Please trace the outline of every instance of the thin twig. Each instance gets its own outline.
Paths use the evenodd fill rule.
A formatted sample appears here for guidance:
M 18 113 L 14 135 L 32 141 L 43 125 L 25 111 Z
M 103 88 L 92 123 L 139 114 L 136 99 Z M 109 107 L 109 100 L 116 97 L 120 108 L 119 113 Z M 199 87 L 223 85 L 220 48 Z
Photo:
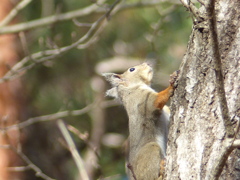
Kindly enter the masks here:
M 9 149 L 16 153 L 27 165 L 28 166 L 25 166 L 25 171 L 27 167 L 33 170 L 34 171 L 36 176 L 39 177 L 40 177 L 45 180 L 55 180 L 53 179 L 42 172 L 42 170 L 37 166 L 22 152 L 21 147 L 20 145 L 17 145 L 17 148 L 12 145 L 11 146 L 11 142 L 10 138 L 6 132 L 7 131 L 3 131 L 3 132 L 5 139 L 8 143 L 9 144 L 4 145 L 0 145 L 0 148 Z M 22 167 L 8 167 L 8 170 L 18 170 L 19 172 L 20 168 L 22 171 L 24 168 Z M 20 144 L 19 141 L 18 143 Z
M 82 23 L 80 22 L 75 18 L 72 20 L 76 26 L 81 27 L 91 27 L 92 25 L 92 23 Z
M 57 121 L 58 126 L 68 145 L 70 151 L 77 166 L 81 177 L 82 177 L 83 180 L 89 180 L 89 178 L 87 174 L 86 170 L 84 166 L 83 161 L 80 155 L 77 150 L 75 145 L 66 127 L 63 121 L 62 120 L 58 120 L 58 123 Z
M 203 0 L 197 0 L 201 5 L 205 6 L 205 4 Z
M 22 172 L 30 169 L 32 168 L 28 165 L 26 166 L 22 166 L 12 167 L 8 167 L 7 170 L 9 171 L 18 172 Z
M 97 4 L 94 4 L 84 8 L 69 12 L 55 15 L 35 20 L 22 23 L 21 23 L 14 25 L 3 27 L 0 30 L 0 34 L 15 33 L 36 28 L 49 25 L 58 22 L 70 20 L 72 19 L 86 16 L 95 12 L 98 13 L 105 13 L 107 9 L 101 8 L 100 4 L 101 5 L 106 1 L 104 0 L 103 0 Z M 128 4 L 122 4 L 118 6 L 118 12 L 124 10 L 135 8 L 149 7 L 153 7 L 167 1 L 168 2 L 176 4 L 180 4 L 179 3 L 175 1 L 163 0 L 153 0 L 151 1 L 144 1 Z
M 120 103 L 114 100 L 107 100 L 109 101 L 104 101 L 100 104 L 99 104 L 96 102 L 92 103 L 81 109 L 77 110 L 71 110 L 63 111 L 47 115 L 46 115 L 35 117 L 30 118 L 24 121 L 17 124 L 16 124 L 2 128 L 0 128 L 0 131 L 4 132 L 5 131 L 12 129 L 21 129 L 36 123 L 47 121 L 50 121 L 69 116 L 79 116 L 84 114 L 88 112 L 97 105 L 101 106 L 102 108 L 106 108 L 115 106 L 120 105 Z
M 14 79 L 23 74 L 19 74 L 27 70 L 32 68 L 35 64 L 44 62 L 48 60 L 53 59 L 74 48 L 75 48 L 81 44 L 86 42 L 89 38 L 91 41 L 91 37 L 93 37 L 96 33 L 100 33 L 97 30 L 102 22 L 103 22 L 108 14 L 108 12 L 102 16 L 95 22 L 93 23 L 91 27 L 85 35 L 78 40 L 72 44 L 68 46 L 62 47 L 57 49 L 42 51 L 39 52 L 31 55 L 31 56 L 26 57 L 12 67 L 9 72 L 4 75 L 5 76 L 0 79 L 0 83 Z M 32 59 L 34 59 L 34 61 L 29 65 L 24 66 Z
M 62 112 L 54 113 L 55 114 L 46 115 L 30 118 L 27 120 L 14 125 L 9 126 L 0 129 L 1 131 L 6 130 L 14 129 L 16 128 L 21 129 L 33 124 L 45 121 L 49 121 L 54 120 L 65 117 L 70 116 L 76 116 L 84 114 L 91 110 L 94 105 L 95 104 L 91 104 L 79 110 L 60 111 Z
M 187 0 L 187 3 L 186 0 L 180 0 L 185 7 L 190 11 L 197 20 L 198 21 L 200 21 L 204 18 L 200 17 L 202 16 L 199 12 L 198 8 L 190 1 L 192 0 Z
M 15 33 L 22 31 L 23 31 L 44 26 L 51 24 L 53 24 L 57 22 L 70 20 L 77 17 L 81 17 L 86 16 L 94 12 L 98 9 L 99 9 L 99 5 L 95 4 L 93 4 L 89 6 L 84 8 L 69 12 L 55 15 L 39 19 L 22 23 L 17 24 L 9 26 L 3 27 L 0 30 L 0 34 Z M 106 0 L 99 0 L 98 3 L 98 4 L 102 5 Z
M 82 141 L 87 142 L 89 135 L 88 133 L 81 133 L 78 129 L 73 126 L 69 125 L 67 125 L 68 130 L 75 134 L 80 138 L 78 139 L 84 140 Z
M 0 28 L 7 25 L 8 24 L 12 21 L 15 16 L 16 18 L 16 16 L 19 12 L 21 10 L 27 6 L 32 0 L 23 0 L 19 2 L 11 11 L 0 23 Z
M 97 30 L 95 33 L 86 43 L 78 45 L 77 48 L 80 49 L 84 49 L 88 47 L 97 41 L 100 34 L 101 32 L 102 34 L 102 32 L 106 26 L 107 25 L 107 21 L 105 20 Z
M 79 130 L 74 127 L 70 125 L 67 125 L 68 130 L 77 135 L 80 139 L 84 141 L 89 148 L 93 151 L 98 158 L 99 160 L 100 158 L 99 152 L 98 154 L 96 147 L 95 149 L 94 145 L 89 141 L 88 140 L 88 135 L 82 134 Z
M 20 156 L 22 160 L 24 160 L 33 171 L 35 171 L 35 175 L 38 177 L 40 177 L 46 180 L 54 180 L 54 179 L 50 177 L 43 173 L 41 169 L 32 162 L 26 155 L 21 152 L 23 151 L 18 151 L 14 149 L 15 152 Z
M 144 7 L 153 6 L 161 3 L 166 0 L 160 1 L 158 1 L 154 0 L 156 1 L 146 2 L 140 2 L 128 5 L 121 5 L 116 3 L 112 4 L 118 7 L 110 6 L 112 7 L 108 11 L 104 10 L 105 14 L 99 18 L 96 22 L 93 23 L 91 27 L 86 34 L 74 43 L 71 44 L 67 46 L 55 49 L 42 51 L 32 54 L 31 55 L 24 58 L 16 64 L 1 78 L 0 79 L 0 83 L 2 83 L 19 77 L 25 73 L 22 73 L 34 67 L 36 64 L 44 62 L 58 57 L 72 49 L 77 47 L 81 49 L 87 47 L 97 40 L 97 35 L 101 32 L 103 27 L 104 27 L 106 22 L 104 22 L 105 18 L 107 17 L 108 18 L 111 11 L 111 14 L 116 14 L 118 11 L 130 8 L 137 7 Z M 49 24 L 50 21 L 52 23 L 59 20 L 66 20 L 74 18 L 78 16 L 79 15 L 84 15 L 89 14 L 96 11 L 96 9 L 100 6 L 96 6 L 95 4 L 93 5 L 83 9 L 82 8 L 78 15 L 78 13 L 68 14 L 63 14 L 54 16 L 52 21 L 42 19 L 42 21 L 48 24 Z M 22 25 L 23 27 L 28 26 L 26 27 L 30 27 L 32 26 L 28 24 L 26 25 Z M 3 27 L 1 30 L 0 28 L 0 34 L 4 31 Z M 18 32 L 26 29 L 20 29 L 22 30 L 17 29 L 19 30 L 13 32 Z M 18 27 L 12 27 L 15 31 Z M 29 65 L 30 60 L 35 60 L 30 63 Z M 104 3 L 104 0 L 100 1 Z M 115 1 L 119 3 L 119 0 Z M 33 27 L 39 27 L 37 26 L 39 25 L 35 26 Z M 92 7 L 95 6 L 95 9 Z M 27 22 L 30 23 L 31 25 L 31 22 Z

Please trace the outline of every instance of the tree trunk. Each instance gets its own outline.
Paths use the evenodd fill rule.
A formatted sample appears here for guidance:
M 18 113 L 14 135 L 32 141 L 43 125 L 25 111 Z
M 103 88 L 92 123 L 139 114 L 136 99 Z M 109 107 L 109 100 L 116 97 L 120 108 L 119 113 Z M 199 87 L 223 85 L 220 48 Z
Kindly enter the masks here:
M 240 23 L 240 0 L 213 0 L 211 1 L 204 1 L 201 7 L 196 10 L 193 5 L 185 4 L 186 7 L 194 14 L 196 19 L 188 45 L 188 48 L 180 68 L 181 73 L 179 78 L 178 85 L 171 103 L 172 115 L 167 153 L 166 174 L 165 179 L 173 180 L 178 179 L 188 180 L 191 179 L 240 179 L 240 163 L 238 145 L 235 145 L 235 139 L 239 137 L 238 125 L 240 120 L 240 105 L 239 101 L 240 87 Z
M 23 110 L 22 97 L 23 95 L 20 79 L 0 84 L 0 129 L 10 125 L 19 122 L 20 117 L 23 113 L 22 108 Z M 20 142 L 20 133 L 18 129 L 13 129 L 15 130 L 10 130 L 5 132 L 1 132 L 0 135 L 0 180 L 13 180 L 22 178 L 22 173 L 15 173 L 11 172 L 8 168 L 14 166 L 19 166 L 21 161 L 19 156 L 11 150 L 7 148 L 9 145 L 16 148 L 16 147 Z M 18 60 L 16 35 L 12 34 L 5 35 L 0 35 L 0 77 L 2 77 Z M 11 0 L 0 0 L 0 22 L 9 13 L 12 8 Z
M 105 84 L 101 78 L 97 76 L 96 76 L 91 79 L 92 90 L 93 89 L 95 93 L 94 97 L 95 101 L 99 104 L 91 111 L 92 123 L 92 130 L 90 136 L 91 136 L 89 140 L 89 145 L 86 152 L 85 159 L 85 166 L 90 180 L 95 179 L 96 179 L 97 171 L 101 170 L 100 169 L 99 162 L 99 157 L 101 146 L 101 140 L 103 135 L 104 135 L 106 123 L 105 120 L 105 110 L 101 105 L 103 102 L 105 98 L 104 94 L 105 90 Z

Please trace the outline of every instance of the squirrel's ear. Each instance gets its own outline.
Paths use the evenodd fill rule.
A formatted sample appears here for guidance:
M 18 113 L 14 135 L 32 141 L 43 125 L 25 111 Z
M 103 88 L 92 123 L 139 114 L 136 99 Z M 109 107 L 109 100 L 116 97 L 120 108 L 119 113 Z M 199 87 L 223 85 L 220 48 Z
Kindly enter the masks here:
M 113 73 L 103 73 L 102 76 L 104 76 L 107 81 L 111 83 L 111 85 L 116 86 L 118 85 L 123 81 L 121 75 Z
M 118 98 L 117 87 L 113 87 L 115 88 L 110 89 L 106 92 L 106 96 L 109 96 L 114 98 Z

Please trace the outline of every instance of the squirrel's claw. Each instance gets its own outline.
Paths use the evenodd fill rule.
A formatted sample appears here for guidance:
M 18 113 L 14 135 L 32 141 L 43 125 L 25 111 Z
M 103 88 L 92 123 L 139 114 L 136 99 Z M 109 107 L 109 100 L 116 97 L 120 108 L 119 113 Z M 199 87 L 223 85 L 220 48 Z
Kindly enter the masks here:
M 175 71 L 174 73 L 170 75 L 170 79 L 169 82 L 171 86 L 177 86 L 175 85 L 174 85 L 177 79 L 179 74 L 180 74 L 180 70 Z

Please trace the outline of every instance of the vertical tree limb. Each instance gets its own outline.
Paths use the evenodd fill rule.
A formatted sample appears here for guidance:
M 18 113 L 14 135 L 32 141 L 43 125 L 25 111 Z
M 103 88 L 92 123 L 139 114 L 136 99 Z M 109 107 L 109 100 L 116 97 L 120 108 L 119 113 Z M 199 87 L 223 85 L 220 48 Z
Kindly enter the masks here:
M 228 137 L 233 137 L 234 135 L 234 129 L 231 123 L 231 118 L 230 120 L 229 112 L 228 103 L 227 103 L 225 90 L 223 72 L 221 58 L 221 54 L 219 44 L 219 40 L 217 27 L 216 10 L 215 0 L 210 0 L 206 9 L 208 14 L 210 31 L 210 36 L 212 41 L 213 61 L 215 70 L 216 80 L 216 87 L 218 94 L 220 108 L 222 115 L 223 121 L 225 125 L 227 136 Z

